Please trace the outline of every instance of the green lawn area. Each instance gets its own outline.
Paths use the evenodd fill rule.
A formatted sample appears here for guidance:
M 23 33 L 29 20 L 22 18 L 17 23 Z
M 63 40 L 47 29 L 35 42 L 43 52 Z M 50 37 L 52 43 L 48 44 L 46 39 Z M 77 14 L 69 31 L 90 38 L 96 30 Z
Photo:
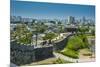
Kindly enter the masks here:
M 78 51 L 76 51 L 69 49 L 63 49 L 65 50 L 61 51 L 62 54 L 70 57 L 75 58 L 77 59 L 78 57 Z
M 62 54 L 76 59 L 79 58 L 79 50 L 85 48 L 87 48 L 89 44 L 88 43 L 87 36 L 85 35 L 73 35 L 75 36 L 71 36 L 68 41 L 66 45 L 68 45 L 61 51 L 59 52 L 62 53 Z

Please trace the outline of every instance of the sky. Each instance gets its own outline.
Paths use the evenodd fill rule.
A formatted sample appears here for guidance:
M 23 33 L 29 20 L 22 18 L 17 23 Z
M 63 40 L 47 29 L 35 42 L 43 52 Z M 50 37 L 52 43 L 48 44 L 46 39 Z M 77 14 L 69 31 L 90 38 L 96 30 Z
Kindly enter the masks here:
M 10 5 L 11 9 L 10 8 L 11 12 L 11 15 L 14 16 L 18 16 L 27 17 L 39 19 L 65 19 L 69 16 L 73 16 L 77 18 L 82 18 L 84 16 L 89 19 L 93 19 L 94 21 L 95 17 L 95 6 L 91 5 L 92 6 L 88 5 L 81 5 L 67 4 L 63 4 L 53 3 L 49 3 L 35 2 L 31 2 L 21 1 L 17 1 L 13 0 L 12 2 L 11 0 L 11 7 Z

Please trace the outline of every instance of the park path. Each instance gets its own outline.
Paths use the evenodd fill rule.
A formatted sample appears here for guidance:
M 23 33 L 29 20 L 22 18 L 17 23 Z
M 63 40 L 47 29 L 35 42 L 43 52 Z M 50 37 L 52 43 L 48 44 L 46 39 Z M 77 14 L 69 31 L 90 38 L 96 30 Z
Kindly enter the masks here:
M 53 52 L 53 53 L 56 58 L 60 58 L 64 60 L 65 61 L 69 61 L 75 63 L 76 63 L 89 62 L 94 62 L 95 60 L 95 58 L 86 57 L 84 58 L 85 57 L 80 58 L 79 56 L 79 59 L 75 59 L 64 55 L 59 53 Z
M 64 60 L 64 61 L 68 61 L 76 63 L 76 61 L 77 63 L 79 59 L 74 59 L 67 56 L 65 56 L 59 53 L 53 52 L 53 53 L 56 58 L 60 58 Z

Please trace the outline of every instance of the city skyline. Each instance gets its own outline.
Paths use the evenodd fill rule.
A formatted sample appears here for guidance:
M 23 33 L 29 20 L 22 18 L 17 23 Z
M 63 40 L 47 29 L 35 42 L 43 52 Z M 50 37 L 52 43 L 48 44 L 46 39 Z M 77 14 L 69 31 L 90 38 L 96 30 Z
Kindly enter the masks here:
M 95 6 L 85 5 L 79 5 L 65 4 L 59 4 L 55 3 L 54 5 L 54 3 L 50 4 L 52 3 L 47 3 L 33 2 L 18 1 L 11 1 L 11 15 L 18 16 L 27 17 L 39 19 L 65 19 L 69 16 L 74 16 L 74 17 L 79 19 L 83 17 L 84 16 L 88 19 L 96 20 L 95 19 Z

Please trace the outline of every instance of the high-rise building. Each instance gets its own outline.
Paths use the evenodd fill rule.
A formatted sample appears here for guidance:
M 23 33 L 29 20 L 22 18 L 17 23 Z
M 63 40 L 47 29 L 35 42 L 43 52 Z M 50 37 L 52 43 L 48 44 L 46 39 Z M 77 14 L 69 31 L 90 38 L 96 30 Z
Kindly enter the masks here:
M 33 19 L 31 18 L 22 18 L 22 22 L 32 22 Z
M 86 19 L 83 15 L 82 22 L 85 23 L 86 21 Z
M 75 23 L 75 18 L 71 16 L 68 16 L 68 23 L 73 24 Z
M 16 20 L 17 18 L 17 21 L 22 21 L 22 17 L 21 16 L 17 16 Z
M 22 21 L 22 17 L 20 16 L 11 16 L 10 18 L 11 22 L 13 22 Z

